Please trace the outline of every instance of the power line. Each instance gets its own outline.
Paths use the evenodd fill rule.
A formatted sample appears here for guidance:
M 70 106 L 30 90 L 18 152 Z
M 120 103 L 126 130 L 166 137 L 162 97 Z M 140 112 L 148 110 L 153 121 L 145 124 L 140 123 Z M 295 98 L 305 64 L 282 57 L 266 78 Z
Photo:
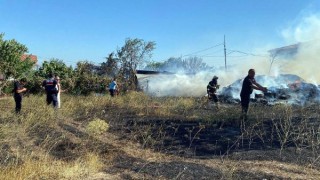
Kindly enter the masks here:
M 219 50 L 211 52 L 212 53 L 205 54 L 200 56 L 200 57 L 209 56 L 216 54 L 218 52 L 225 51 L 223 49 L 219 49 Z
M 216 47 L 219 46 L 223 45 L 223 43 L 218 43 L 220 44 L 217 44 L 208 48 L 194 52 L 186 55 L 184 55 L 181 57 L 189 56 L 200 53 L 201 52 L 203 52 Z
M 248 57 L 250 55 L 244 55 L 240 56 L 227 56 L 228 58 L 231 57 Z M 198 56 L 201 57 L 217 57 L 221 58 L 222 57 L 226 57 L 224 56 Z
M 230 51 L 227 55 L 234 53 L 234 52 L 248 55 L 262 57 L 270 57 L 268 55 L 264 55 L 249 53 L 237 50 L 230 50 Z

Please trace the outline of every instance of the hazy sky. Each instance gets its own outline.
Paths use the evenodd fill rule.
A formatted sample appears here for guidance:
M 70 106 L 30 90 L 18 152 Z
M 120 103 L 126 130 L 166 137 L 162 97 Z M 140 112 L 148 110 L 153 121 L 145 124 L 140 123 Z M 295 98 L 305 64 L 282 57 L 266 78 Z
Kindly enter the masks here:
M 125 0 L 16 0 L 0 0 L 0 32 L 5 33 L 4 39 L 15 39 L 29 47 L 29 53 L 37 55 L 41 62 L 45 59 L 56 58 L 63 60 L 69 65 L 80 60 L 87 60 L 97 63 L 103 62 L 108 54 L 123 46 L 126 38 L 140 38 L 146 41 L 156 41 L 156 47 L 153 54 L 153 61 L 162 61 L 172 57 L 178 57 L 209 48 L 208 50 L 195 54 L 201 57 L 210 65 L 216 63 L 221 66 L 224 62 L 223 53 L 223 46 L 211 47 L 223 43 L 223 37 L 226 36 L 227 52 L 234 50 L 258 54 L 266 54 L 269 49 L 295 43 L 296 39 L 289 39 L 284 37 L 287 30 L 296 26 L 303 17 L 320 13 L 320 0 L 314 0 Z M 231 53 L 228 58 L 228 64 L 241 62 L 241 58 L 245 54 L 237 53 Z

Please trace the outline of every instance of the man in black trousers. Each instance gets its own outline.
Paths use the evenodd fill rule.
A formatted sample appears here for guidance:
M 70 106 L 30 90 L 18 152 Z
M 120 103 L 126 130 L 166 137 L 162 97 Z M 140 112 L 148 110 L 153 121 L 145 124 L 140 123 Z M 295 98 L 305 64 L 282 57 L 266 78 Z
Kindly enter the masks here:
M 47 79 L 43 81 L 42 85 L 45 89 L 47 97 L 46 98 L 47 104 L 50 105 L 52 103 L 55 109 L 56 108 L 57 108 L 58 103 L 57 96 L 58 93 L 57 82 L 55 79 L 55 78 L 54 74 L 49 74 Z
M 246 118 L 249 106 L 250 100 L 250 95 L 252 94 L 253 90 L 254 89 L 259 90 L 265 92 L 267 91 L 267 88 L 264 87 L 257 83 L 254 77 L 255 77 L 255 71 L 254 69 L 250 69 L 248 72 L 248 74 L 243 81 L 242 87 L 240 95 L 241 99 L 242 113 L 242 117 Z
M 22 106 L 22 93 L 28 90 L 23 86 L 27 83 L 25 82 L 27 82 L 25 78 L 23 78 L 18 81 L 14 82 L 14 89 L 13 89 L 15 104 L 16 104 L 15 109 L 15 111 L 17 114 L 20 113 Z

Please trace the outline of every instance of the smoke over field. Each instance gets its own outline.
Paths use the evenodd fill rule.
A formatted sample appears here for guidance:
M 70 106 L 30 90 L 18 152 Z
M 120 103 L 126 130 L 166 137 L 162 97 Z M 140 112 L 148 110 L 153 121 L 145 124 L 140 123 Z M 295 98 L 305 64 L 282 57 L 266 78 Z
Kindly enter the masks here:
M 285 39 L 289 42 L 306 42 L 300 44 L 297 55 L 293 57 L 292 61 L 278 63 L 282 71 L 286 73 L 296 74 L 300 76 L 309 82 L 320 84 L 320 75 L 318 72 L 318 68 L 320 64 L 320 58 L 319 54 L 320 50 L 320 15 L 311 15 L 301 19 L 295 26 L 285 29 L 282 33 Z
M 284 45 L 297 44 L 299 45 L 295 54 L 285 58 L 280 55 L 265 57 L 250 56 L 243 62 L 247 63 L 231 65 L 227 72 L 225 70 L 203 71 L 192 75 L 180 73 L 175 74 L 151 75 L 142 77 L 138 75 L 139 82 L 143 89 L 150 94 L 157 96 L 202 96 L 206 95 L 206 87 L 208 83 L 212 78 L 215 75 L 219 77 L 218 82 L 221 85 L 218 93 L 222 94 L 225 92 L 222 92 L 223 87 L 227 87 L 238 80 L 244 78 L 250 68 L 254 68 L 257 75 L 267 75 L 261 80 L 260 84 L 267 87 L 280 89 L 283 88 L 288 88 L 288 85 L 297 82 L 286 80 L 281 80 L 281 74 L 291 74 L 302 78 L 303 82 L 313 84 L 317 89 L 320 82 L 320 73 L 318 73 L 318 68 L 320 65 L 320 16 L 314 15 L 304 17 L 297 23 L 283 30 L 282 33 L 283 39 L 288 43 Z M 237 91 L 235 91 L 233 97 L 238 99 Z M 265 49 L 266 55 L 270 49 Z

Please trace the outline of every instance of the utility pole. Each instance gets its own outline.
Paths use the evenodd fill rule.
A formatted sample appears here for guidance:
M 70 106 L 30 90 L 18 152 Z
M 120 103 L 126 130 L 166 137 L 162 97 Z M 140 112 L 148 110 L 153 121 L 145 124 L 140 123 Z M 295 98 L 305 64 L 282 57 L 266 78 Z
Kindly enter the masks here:
M 224 36 L 224 50 L 225 64 L 225 71 L 227 71 L 227 67 L 226 56 L 226 48 L 225 35 Z

